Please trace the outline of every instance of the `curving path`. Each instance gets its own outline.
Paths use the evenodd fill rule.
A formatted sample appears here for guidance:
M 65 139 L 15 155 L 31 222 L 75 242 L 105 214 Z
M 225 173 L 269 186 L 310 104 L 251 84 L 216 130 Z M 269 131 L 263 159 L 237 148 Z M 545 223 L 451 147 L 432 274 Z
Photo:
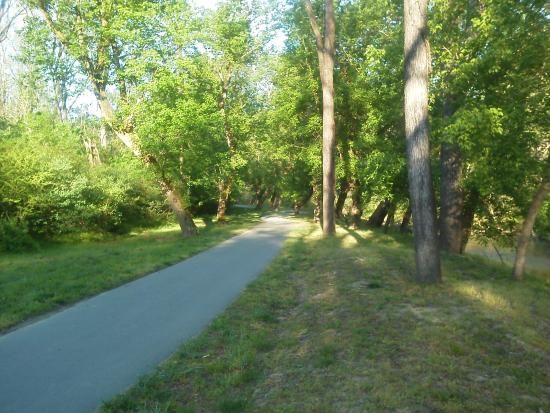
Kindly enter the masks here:
M 226 308 L 277 254 L 288 234 L 295 224 L 291 220 L 275 216 L 264 219 L 258 226 L 211 249 L 179 263 L 79 303 L 63 311 L 0 337 L 0 412 L 5 413 L 73 413 L 93 412 L 106 400 L 123 391 L 167 358 L 186 340 L 196 335 L 218 314 Z

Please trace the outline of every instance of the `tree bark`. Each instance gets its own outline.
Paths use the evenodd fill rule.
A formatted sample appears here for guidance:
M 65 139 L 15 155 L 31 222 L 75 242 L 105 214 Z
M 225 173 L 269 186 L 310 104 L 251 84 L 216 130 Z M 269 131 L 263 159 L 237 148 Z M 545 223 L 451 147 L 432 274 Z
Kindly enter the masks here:
M 349 189 L 349 184 L 348 179 L 344 178 L 340 181 L 340 185 L 338 193 L 338 197 L 336 203 L 335 210 L 335 214 L 336 218 L 340 218 L 342 217 L 342 213 L 348 193 Z
M 396 205 L 393 201 L 390 205 L 386 218 L 384 225 L 384 231 L 386 234 L 394 223 Z
M 226 219 L 226 213 L 228 205 L 229 198 L 231 191 L 231 187 L 232 183 L 231 178 L 221 180 L 218 187 L 219 191 L 219 195 L 217 211 L 217 223 L 225 223 Z
M 526 255 L 529 242 L 533 229 L 536 217 L 550 189 L 550 177 L 546 176 L 535 193 L 519 234 L 517 242 L 516 254 L 513 271 L 513 277 L 518 280 L 522 279 L 524 274 Z
M 440 157 L 441 178 L 440 195 L 440 208 L 441 206 L 439 225 L 440 223 L 440 246 L 442 250 L 457 254 L 461 253 L 462 236 L 463 193 L 460 184 L 462 170 L 461 151 L 458 145 L 444 142 L 441 144 Z
M 169 206 L 175 215 L 183 236 L 188 237 L 196 235 L 198 231 L 190 213 L 188 211 L 183 205 L 180 197 L 174 186 L 168 179 L 163 177 L 159 182 L 160 185 L 163 190 Z
M 462 222 L 461 226 L 462 228 L 461 242 L 460 253 L 463 254 L 465 250 L 470 237 L 472 227 L 476 211 L 479 203 L 480 197 L 479 191 L 474 188 L 468 192 L 464 198 L 465 199 L 461 218 Z
M 428 78 L 430 65 L 427 22 L 427 0 L 404 0 L 404 30 L 405 82 L 404 105 L 410 199 L 412 211 L 416 261 L 416 277 L 419 282 L 438 282 L 441 278 L 441 272 L 435 212 L 432 176 L 431 172 L 428 124 Z
M 351 201 L 352 201 L 350 213 L 351 221 L 351 228 L 355 230 L 359 228 L 362 214 L 363 212 L 361 201 L 362 201 L 361 196 L 361 189 L 360 184 L 358 180 L 353 180 L 350 186 L 351 194 Z
M 379 227 L 383 225 L 386 215 L 387 215 L 391 204 L 389 199 L 385 199 L 385 200 L 379 203 L 375 210 L 368 219 L 367 223 L 372 226 Z
M 334 110 L 334 85 L 333 81 L 335 53 L 335 21 L 333 0 L 325 0 L 325 21 L 324 40 L 321 34 L 310 0 L 304 0 L 305 7 L 315 36 L 320 71 L 323 99 L 323 176 L 322 199 L 322 212 L 323 216 L 322 225 L 324 235 L 328 236 L 335 234 L 335 213 L 334 209 L 335 191 L 335 158 L 336 132 Z
M 403 216 L 402 221 L 400 227 L 400 231 L 401 233 L 405 233 L 408 231 L 408 227 L 409 225 L 412 212 L 410 205 L 409 205 L 406 210 Z
M 257 210 L 261 210 L 265 201 L 265 197 L 267 189 L 264 187 L 258 187 L 260 188 L 256 191 L 255 208 Z

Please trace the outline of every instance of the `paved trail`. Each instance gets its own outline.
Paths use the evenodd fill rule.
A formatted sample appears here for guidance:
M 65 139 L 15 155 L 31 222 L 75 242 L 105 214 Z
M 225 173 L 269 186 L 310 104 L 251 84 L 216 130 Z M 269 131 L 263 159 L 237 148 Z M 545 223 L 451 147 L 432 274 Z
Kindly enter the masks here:
M 106 400 L 123 391 L 173 353 L 183 342 L 199 333 L 215 316 L 225 309 L 277 254 L 294 223 L 282 217 L 269 217 L 253 229 L 180 263 L 94 297 L 37 322 L 0 337 L 0 413 L 78 413 L 93 412 Z

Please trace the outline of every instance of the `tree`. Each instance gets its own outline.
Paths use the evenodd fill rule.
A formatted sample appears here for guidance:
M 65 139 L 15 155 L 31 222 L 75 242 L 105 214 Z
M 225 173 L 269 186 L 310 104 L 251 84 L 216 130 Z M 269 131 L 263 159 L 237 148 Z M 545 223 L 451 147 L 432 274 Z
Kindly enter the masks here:
M 413 229 L 416 257 L 417 280 L 421 282 L 438 282 L 441 278 L 441 272 L 435 213 L 435 205 L 431 172 L 428 124 L 428 76 L 430 67 L 427 21 L 427 0 L 404 0 L 404 27 L 405 91 L 404 95 L 405 129 L 407 147 L 408 175 L 410 197 L 413 220 Z
M 334 101 L 334 88 L 335 34 L 336 29 L 334 11 L 333 0 L 325 0 L 325 19 L 324 40 L 322 35 L 310 0 L 304 0 L 305 6 L 316 42 L 323 96 L 323 150 L 322 154 L 323 160 L 322 225 L 324 235 L 331 235 L 335 233 L 335 213 L 334 209 L 335 193 L 335 159 L 336 131 Z
M 69 57 L 63 47 L 50 31 L 44 21 L 36 17 L 30 17 L 25 20 L 25 25 L 20 34 L 22 40 L 18 60 L 22 62 L 29 73 L 25 73 L 26 77 L 44 82 L 46 88 L 51 90 L 50 94 L 53 98 L 53 102 L 61 121 L 68 121 L 70 109 L 86 86 L 86 82 L 78 72 L 75 61 Z M 72 98 L 72 102 L 68 101 Z
M 238 125 L 247 122 L 243 119 L 245 102 L 241 104 L 240 100 L 246 100 L 246 96 L 242 96 L 244 91 L 246 80 L 246 69 L 254 60 L 254 54 L 262 45 L 261 39 L 254 39 L 251 33 L 250 11 L 241 0 L 228 0 L 218 6 L 217 10 L 205 18 L 199 41 L 202 46 L 206 48 L 206 54 L 209 64 L 205 69 L 213 71 L 218 82 L 218 106 L 223 122 L 223 134 L 227 146 L 226 153 L 226 159 L 220 166 L 220 175 L 218 185 L 219 190 L 217 216 L 218 222 L 224 222 L 229 200 L 235 180 L 236 169 L 239 159 Z
M 84 73 L 88 78 L 98 102 L 104 120 L 123 144 L 137 157 L 157 172 L 159 186 L 166 197 L 167 202 L 174 213 L 184 236 L 196 235 L 197 230 L 189 210 L 185 207 L 180 193 L 168 175 L 162 169 L 158 159 L 154 154 L 142 152 L 130 119 L 126 119 L 124 123 L 116 119 L 115 109 L 109 98 L 107 89 L 110 84 L 116 85 L 122 99 L 126 98 L 127 88 L 126 79 L 121 76 L 122 65 L 120 61 L 122 48 L 130 54 L 140 50 L 140 44 L 131 45 L 132 36 L 139 37 L 141 42 L 149 40 L 150 45 L 155 45 L 149 26 L 157 21 L 154 15 L 156 11 L 154 2 L 129 2 L 89 0 L 76 3 L 65 0 L 52 1 L 38 0 L 29 0 L 30 4 L 38 9 L 46 23 L 56 38 L 73 58 L 77 60 Z
M 537 215 L 542 206 L 545 199 L 550 190 L 550 169 L 546 174 L 534 195 L 523 223 L 517 241 L 516 254 L 513 271 L 513 275 L 515 279 L 519 280 L 523 278 L 527 250 Z

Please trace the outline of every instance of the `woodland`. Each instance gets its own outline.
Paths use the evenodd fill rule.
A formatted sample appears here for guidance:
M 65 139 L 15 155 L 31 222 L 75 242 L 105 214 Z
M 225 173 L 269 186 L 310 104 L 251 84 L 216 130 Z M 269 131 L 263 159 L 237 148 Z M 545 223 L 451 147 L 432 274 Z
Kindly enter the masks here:
M 526 248 L 533 235 L 542 242 L 550 237 L 548 101 L 549 85 L 547 52 L 550 48 L 547 4 L 540 0 L 438 0 L 417 2 L 388 0 L 323 2 L 310 1 L 226 0 L 211 8 L 180 1 L 120 0 L 28 0 L 21 2 L 2 0 L 3 62 L 0 86 L 0 248 L 7 252 L 31 250 L 45 243 L 84 233 L 122 234 L 176 219 L 183 237 L 201 237 L 192 217 L 210 215 L 222 225 L 231 204 L 247 202 L 257 208 L 288 208 L 322 223 L 324 235 L 332 236 L 337 219 L 351 228 L 367 225 L 393 231 L 414 232 L 418 281 L 439 281 L 439 250 L 461 255 L 469 239 L 497 246 L 515 246 L 519 254 L 513 276 L 522 278 Z M 5 54 L 6 44 L 17 42 L 16 54 Z M 16 20 L 16 40 L 6 36 Z
M 543 0 L 0 0 L 0 354 L 12 338 L 40 325 L 50 345 L 31 339 L 28 357 L 11 350 L 22 365 L 13 371 L 32 395 L 60 385 L 52 380 L 32 390 L 34 375 L 49 377 L 49 368 L 37 368 L 29 359 L 48 356 L 64 342 L 89 344 L 109 334 L 91 334 L 85 316 L 60 338 L 48 329 L 87 297 L 90 311 L 109 312 L 97 325 L 138 327 L 147 319 L 160 329 L 165 322 L 181 333 L 185 328 L 153 315 L 167 295 L 176 300 L 168 315 L 206 323 L 164 362 L 133 383 L 102 395 L 95 406 L 107 413 L 153 412 L 290 413 L 367 412 L 435 413 L 549 411 L 550 331 L 550 143 L 549 8 Z M 218 316 L 208 321 L 198 310 L 178 311 L 182 296 L 151 288 L 123 314 L 95 304 L 92 300 L 140 283 L 162 281 L 162 272 L 172 274 L 170 290 L 215 263 L 208 280 L 239 278 L 243 267 L 268 249 L 262 269 Z M 156 337 L 151 330 L 138 331 L 97 354 L 108 356 L 115 376 L 129 367 L 111 355 Z M 202 264 L 186 273 L 171 266 L 203 251 Z M 68 367 L 96 367 L 92 355 L 97 345 Z M 211 282 L 193 303 L 213 307 Z M 97 390 L 88 374 L 80 383 L 88 393 Z M 231 250 L 206 250 L 231 238 Z M 50 370 L 63 374 L 64 352 Z M 101 370 L 96 386 L 114 382 Z M 64 389 L 48 399 L 77 397 Z M 152 355 L 164 343 L 159 339 L 146 350 Z M 141 320 L 119 321 L 127 314 L 140 314 Z M 476 248 L 491 252 L 490 258 L 475 256 Z M 0 390 L 0 398 L 20 395 Z

